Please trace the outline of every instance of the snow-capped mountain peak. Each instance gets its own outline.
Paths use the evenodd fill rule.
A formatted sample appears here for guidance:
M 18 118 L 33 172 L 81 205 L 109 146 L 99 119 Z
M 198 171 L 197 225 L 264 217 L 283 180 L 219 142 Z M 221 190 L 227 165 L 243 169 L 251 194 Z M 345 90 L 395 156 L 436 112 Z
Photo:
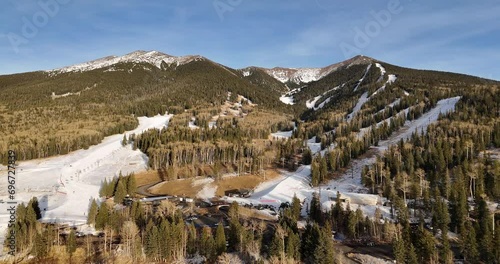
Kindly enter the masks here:
M 144 51 L 140 50 L 121 56 L 110 56 L 87 62 L 48 71 L 49 73 L 53 74 L 71 72 L 81 72 L 104 68 L 120 63 L 127 63 L 131 62 L 136 63 L 147 63 L 153 65 L 158 68 L 161 68 L 162 63 L 164 62 L 169 66 L 173 64 L 177 66 L 204 59 L 202 56 L 195 55 L 183 56 L 174 56 L 156 51 Z
M 319 80 L 341 67 L 347 66 L 348 67 L 357 64 L 370 63 L 374 59 L 360 55 L 359 55 L 348 60 L 321 68 L 290 68 L 276 67 L 269 69 L 264 69 L 266 73 L 283 83 L 291 82 L 298 84 L 307 83 Z

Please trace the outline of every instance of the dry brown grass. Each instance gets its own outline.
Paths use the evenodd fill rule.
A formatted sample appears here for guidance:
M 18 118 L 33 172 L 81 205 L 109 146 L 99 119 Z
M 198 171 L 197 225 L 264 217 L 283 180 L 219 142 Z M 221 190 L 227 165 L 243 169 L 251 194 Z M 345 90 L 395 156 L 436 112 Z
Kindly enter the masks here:
M 157 170 L 147 170 L 149 171 L 142 172 L 135 174 L 136 184 L 138 187 L 141 186 L 153 183 L 159 182 L 162 180 L 161 179 Z
M 265 181 L 272 180 L 279 177 L 279 172 L 274 169 L 268 169 L 265 173 L 265 180 L 263 175 L 255 175 L 249 174 L 240 176 L 230 177 L 220 180 L 214 183 L 217 187 L 216 195 L 220 196 L 224 196 L 224 192 L 227 190 L 236 189 L 253 189 L 263 182 Z
M 247 116 L 238 123 L 243 128 L 264 129 L 268 128 L 272 125 L 282 122 L 289 121 L 292 117 L 281 113 L 274 113 L 261 110 L 255 110 L 247 115 Z
M 224 192 L 227 190 L 236 189 L 253 189 L 263 182 L 277 178 L 280 175 L 278 171 L 274 169 L 267 169 L 265 173 L 265 180 L 264 176 L 248 174 L 240 176 L 229 177 L 216 181 L 210 184 L 217 186 L 216 196 L 224 196 Z M 173 195 L 191 197 L 195 197 L 203 187 L 202 185 L 193 186 L 194 179 L 179 179 L 181 180 L 166 181 L 158 184 L 149 189 L 149 192 L 156 195 Z M 138 186 L 156 182 L 160 179 L 156 171 L 144 172 L 146 173 L 137 174 Z
M 182 179 L 180 180 L 168 181 L 160 183 L 156 185 L 149 189 L 149 192 L 156 195 L 175 195 L 180 196 L 195 197 L 197 193 L 201 190 L 202 186 L 201 185 L 193 186 L 193 179 Z
M 240 206 L 238 209 L 238 212 L 241 218 L 242 217 L 244 219 L 256 219 L 272 221 L 277 219 L 276 218 L 266 214 L 262 213 L 255 209 L 251 209 Z

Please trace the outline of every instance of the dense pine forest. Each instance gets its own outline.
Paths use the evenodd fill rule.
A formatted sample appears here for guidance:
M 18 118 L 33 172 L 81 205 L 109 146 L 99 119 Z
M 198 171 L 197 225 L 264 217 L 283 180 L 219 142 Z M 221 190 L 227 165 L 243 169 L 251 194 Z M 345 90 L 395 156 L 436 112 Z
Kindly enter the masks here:
M 387 259 L 394 259 L 399 263 L 453 263 L 457 260 L 467 263 L 500 263 L 500 217 L 498 209 L 500 198 L 500 99 L 498 82 L 465 75 L 442 72 L 407 69 L 370 59 L 362 63 L 343 66 L 317 81 L 287 86 L 255 67 L 237 71 L 205 59 L 176 67 L 164 65 L 159 69 L 151 65 L 128 63 L 94 71 L 53 74 L 38 72 L 0 77 L 0 161 L 6 162 L 8 148 L 17 150 L 19 161 L 61 155 L 99 143 L 105 136 L 123 133 L 138 126 L 137 117 L 169 113 L 174 114 L 167 127 L 123 137 L 122 145 L 145 153 L 150 171 L 157 171 L 163 182 L 205 178 L 220 182 L 226 173 L 240 177 L 249 174 L 264 178 L 266 169 L 280 169 L 283 174 L 310 167 L 309 184 L 315 190 L 308 201 L 295 197 L 272 210 L 273 217 L 256 216 L 254 206 L 235 201 L 199 199 L 170 196 L 162 201 L 144 200 L 137 191 L 141 178 L 133 174 L 102 180 L 99 197 L 93 197 L 86 212 L 87 224 L 95 229 L 95 235 L 82 235 L 70 228 L 38 221 L 43 210 L 36 198 L 18 207 L 15 224 L 8 229 L 16 234 L 18 260 L 28 263 L 344 263 L 348 257 L 340 246 L 360 247 L 373 244 L 387 252 Z M 390 216 L 384 216 L 378 207 L 371 216 L 354 206 L 337 191 L 330 209 L 322 207 L 321 188 L 350 170 L 354 174 L 354 162 L 372 158 L 375 162 L 364 165 L 360 173 L 362 185 L 369 194 L 379 195 L 385 206 L 390 207 Z M 458 100 L 454 111 L 439 114 L 439 119 L 392 144 L 386 143 L 410 124 L 451 98 Z M 279 97 L 294 88 L 294 105 L 283 104 Z M 211 225 L 199 225 L 194 219 L 201 216 L 217 220 Z M 275 138 L 271 134 L 280 131 L 290 131 L 291 137 Z M 375 63 L 383 64 L 388 74 L 384 75 Z M 313 151 L 309 144 L 319 144 L 319 151 Z

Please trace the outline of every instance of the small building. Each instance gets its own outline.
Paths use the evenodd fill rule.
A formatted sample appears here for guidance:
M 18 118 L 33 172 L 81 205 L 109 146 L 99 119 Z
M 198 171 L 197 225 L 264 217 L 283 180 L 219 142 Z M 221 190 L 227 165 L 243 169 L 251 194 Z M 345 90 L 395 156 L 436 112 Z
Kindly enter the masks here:
M 130 196 L 130 195 L 127 194 L 125 198 L 123 200 L 123 205 L 126 206 L 131 206 L 133 202 L 133 200 Z
M 232 197 L 241 197 L 246 198 L 250 197 L 251 193 L 251 190 L 247 189 L 233 189 L 231 190 L 227 190 L 223 193 L 225 193 L 225 196 Z

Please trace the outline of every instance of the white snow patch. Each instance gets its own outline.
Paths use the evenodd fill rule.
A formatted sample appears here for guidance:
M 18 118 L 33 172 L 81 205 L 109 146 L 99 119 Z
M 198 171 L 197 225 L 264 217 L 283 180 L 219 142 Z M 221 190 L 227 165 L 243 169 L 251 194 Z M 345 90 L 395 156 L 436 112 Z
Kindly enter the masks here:
M 295 104 L 293 95 L 294 96 L 297 93 L 301 91 L 303 87 L 297 88 L 291 90 L 286 86 L 289 91 L 286 93 L 282 95 L 281 94 L 280 101 L 286 104 L 292 105 Z
M 390 74 L 388 79 L 386 83 L 380 88 L 371 95 L 372 96 L 374 96 L 380 92 L 383 92 L 381 91 L 385 90 L 387 84 L 391 84 L 396 81 L 397 77 L 395 75 L 391 74 Z
M 250 76 L 252 74 L 251 71 L 247 70 L 244 70 L 243 72 L 243 76 L 246 77 Z
M 198 192 L 196 196 L 201 199 L 208 200 L 211 198 L 215 197 L 216 189 L 217 191 L 217 186 L 209 185 L 211 184 L 205 184 L 202 189 Z
M 392 108 L 396 105 L 398 105 L 400 103 L 401 99 L 402 98 L 399 98 L 397 99 L 386 107 Z
M 395 263 L 390 261 L 374 257 L 374 256 L 358 253 L 349 253 L 349 256 L 359 261 L 359 263 L 376 264 L 390 264 Z
M 200 127 L 196 125 L 195 124 L 195 120 L 192 120 L 188 122 L 188 127 L 191 129 L 199 129 Z
M 330 102 L 331 98 L 330 96 L 329 98 L 328 98 L 318 105 L 318 107 L 314 107 L 314 109 L 315 111 L 324 107 L 324 105 L 325 105 Z
M 328 98 L 321 102 L 317 107 L 315 106 L 318 101 L 324 96 L 330 92 L 334 91 L 345 85 L 346 84 L 342 84 L 342 86 L 337 86 L 331 89 L 324 92 L 323 94 L 316 97 L 312 100 L 307 101 L 306 103 L 306 107 L 315 111 L 324 107 L 326 104 L 330 102 L 331 98 L 331 97 Z
M 358 88 L 364 80 L 370 69 L 372 65 L 373 64 L 369 64 L 367 67 L 367 68 L 363 76 L 358 82 L 358 83 L 354 89 L 354 91 L 357 91 Z
M 273 77 L 279 81 L 283 83 L 290 82 L 288 81 L 298 84 L 303 83 L 307 83 L 318 80 L 322 78 L 331 72 L 331 71 L 322 72 L 322 68 L 292 68 L 288 69 L 284 68 L 276 68 L 272 69 L 267 69 L 266 72 Z
M 395 82 L 397 80 L 397 76 L 393 74 L 389 74 L 388 77 L 388 79 L 387 84 L 391 84 Z
M 309 109 L 314 108 L 314 107 L 316 103 L 321 97 L 321 95 L 318 95 L 320 96 L 316 96 L 314 99 L 310 100 L 307 100 L 306 103 L 306 107 Z
M 213 183 L 214 181 L 214 179 L 210 178 L 202 178 L 200 179 L 194 180 L 192 184 L 194 186 L 204 185 Z
M 353 109 L 353 111 L 348 115 L 347 120 L 348 122 L 352 120 L 356 114 L 360 111 L 361 107 L 367 102 L 369 98 L 368 97 L 368 92 L 366 92 L 362 94 L 360 98 L 359 98 L 357 103 Z
M 280 131 L 273 133 L 271 133 L 271 137 L 274 138 L 279 139 L 290 138 L 292 136 L 293 132 L 293 130 L 289 131 Z
M 294 105 L 295 104 L 293 96 L 289 96 L 283 95 L 278 99 L 281 99 L 279 100 L 285 104 L 292 105 Z
M 381 73 L 381 75 L 377 81 L 378 82 L 382 81 L 384 76 L 386 72 L 385 68 L 380 64 L 379 63 L 375 63 L 376 67 L 380 69 Z

